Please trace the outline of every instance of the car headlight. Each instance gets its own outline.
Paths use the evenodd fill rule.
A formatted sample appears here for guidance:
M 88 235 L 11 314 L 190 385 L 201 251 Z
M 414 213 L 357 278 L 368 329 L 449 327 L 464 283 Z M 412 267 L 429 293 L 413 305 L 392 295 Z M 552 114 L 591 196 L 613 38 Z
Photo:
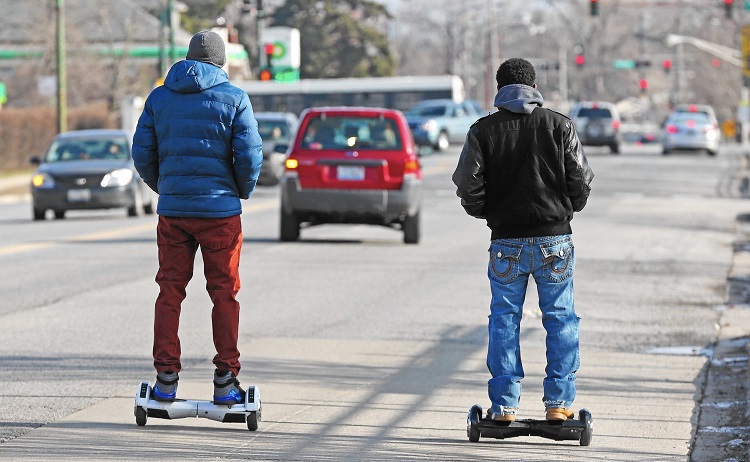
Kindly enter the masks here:
M 45 173 L 37 173 L 32 178 L 32 184 L 35 188 L 42 189 L 50 189 L 55 187 L 55 182 L 53 178 L 49 174 Z
M 105 175 L 101 182 L 101 187 L 110 187 L 125 186 L 129 184 L 133 179 L 133 174 L 132 170 L 128 169 L 119 169 Z
M 437 124 L 436 121 L 431 119 L 425 122 L 421 125 L 422 130 L 427 131 L 433 131 L 437 128 Z

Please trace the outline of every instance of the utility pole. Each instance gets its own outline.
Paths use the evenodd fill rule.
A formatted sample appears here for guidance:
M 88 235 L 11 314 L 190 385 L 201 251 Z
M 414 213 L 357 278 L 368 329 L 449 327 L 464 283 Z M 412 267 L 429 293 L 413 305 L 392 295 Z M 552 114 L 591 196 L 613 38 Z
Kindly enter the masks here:
M 258 62 L 257 71 L 256 75 L 260 75 L 261 69 L 261 51 L 265 45 L 262 42 L 263 37 L 263 33 L 265 26 L 265 19 L 264 0 L 256 0 L 256 44 L 258 55 Z
M 170 58 L 170 68 L 176 61 L 175 35 L 175 28 L 173 12 L 173 0 L 168 0 L 167 13 L 169 24 Z
M 65 47 L 65 15 L 64 0 L 56 0 L 56 36 L 57 68 L 57 111 L 58 133 L 67 132 L 67 101 L 66 78 Z

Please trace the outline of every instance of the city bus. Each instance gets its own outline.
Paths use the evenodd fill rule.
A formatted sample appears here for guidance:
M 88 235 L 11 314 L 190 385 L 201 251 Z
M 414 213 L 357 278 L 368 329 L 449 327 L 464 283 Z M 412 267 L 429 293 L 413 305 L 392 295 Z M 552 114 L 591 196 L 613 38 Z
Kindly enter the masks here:
M 465 96 L 463 81 L 459 76 L 451 75 L 441 76 L 417 76 L 317 79 L 305 79 L 294 82 L 240 81 L 231 82 L 236 86 L 247 92 L 250 98 L 254 112 L 289 112 L 300 114 L 305 108 L 328 106 L 350 106 L 390 108 L 405 111 L 418 102 L 427 99 L 451 99 L 457 102 L 463 101 Z

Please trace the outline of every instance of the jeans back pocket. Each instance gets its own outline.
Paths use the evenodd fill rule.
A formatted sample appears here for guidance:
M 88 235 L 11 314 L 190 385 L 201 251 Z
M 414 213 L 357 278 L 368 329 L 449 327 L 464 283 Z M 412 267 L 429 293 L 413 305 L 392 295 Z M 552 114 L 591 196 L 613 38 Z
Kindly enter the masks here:
M 567 236 L 565 239 L 539 245 L 544 262 L 544 268 L 543 275 L 552 282 L 561 282 L 572 276 L 574 267 L 574 247 L 571 239 Z
M 520 261 L 522 250 L 522 245 L 516 245 L 505 243 L 493 243 L 489 250 L 490 254 L 490 260 L 489 264 L 490 272 L 490 276 L 503 284 L 508 284 L 517 278 L 519 274 Z

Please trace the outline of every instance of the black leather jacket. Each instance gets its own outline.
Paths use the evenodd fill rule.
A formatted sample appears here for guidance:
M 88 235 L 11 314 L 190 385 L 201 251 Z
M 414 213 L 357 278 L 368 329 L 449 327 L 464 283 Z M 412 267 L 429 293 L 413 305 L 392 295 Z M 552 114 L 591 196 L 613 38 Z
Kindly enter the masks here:
M 513 112 L 503 109 L 480 119 L 471 127 L 452 178 L 462 205 L 469 215 L 485 219 L 492 232 L 491 239 L 571 234 L 570 222 L 574 212 L 582 210 L 588 200 L 593 173 L 589 166 L 572 122 L 564 115 L 538 106 L 529 114 Z

